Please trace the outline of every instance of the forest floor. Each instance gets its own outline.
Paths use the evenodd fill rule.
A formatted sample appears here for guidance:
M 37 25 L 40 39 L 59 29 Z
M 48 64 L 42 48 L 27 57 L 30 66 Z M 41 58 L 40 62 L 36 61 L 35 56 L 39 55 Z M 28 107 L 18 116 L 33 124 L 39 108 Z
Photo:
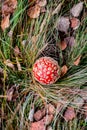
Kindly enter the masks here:
M 87 4 L 86 0 L 3 0 L 5 1 L 0 0 L 0 129 L 3 130 L 87 130 Z M 52 71 L 48 71 L 49 66 L 51 67 Z M 50 80 L 50 73 L 53 74 Z M 52 67 L 56 66 L 56 69 Z M 55 76 L 54 71 L 56 74 Z

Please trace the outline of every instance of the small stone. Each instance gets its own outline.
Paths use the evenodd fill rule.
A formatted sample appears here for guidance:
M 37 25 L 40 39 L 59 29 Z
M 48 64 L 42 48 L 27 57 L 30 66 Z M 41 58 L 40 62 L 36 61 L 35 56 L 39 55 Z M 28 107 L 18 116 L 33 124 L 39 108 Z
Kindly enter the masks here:
M 71 15 L 75 17 L 78 17 L 83 9 L 83 2 L 81 2 L 77 4 L 72 7 L 70 11 Z
M 58 25 L 58 29 L 59 31 L 67 33 L 70 25 L 70 22 L 68 17 L 63 17 L 63 16 L 59 18 Z
M 68 37 L 64 38 L 64 40 L 67 44 L 68 45 L 72 47 L 72 45 L 73 47 L 75 43 L 75 39 L 72 35 L 71 37 Z

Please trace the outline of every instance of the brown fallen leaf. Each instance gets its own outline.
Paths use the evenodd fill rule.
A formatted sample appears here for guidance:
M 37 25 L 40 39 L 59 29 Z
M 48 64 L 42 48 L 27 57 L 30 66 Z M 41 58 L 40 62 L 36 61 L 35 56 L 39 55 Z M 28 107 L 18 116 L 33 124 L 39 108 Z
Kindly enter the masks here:
M 58 30 L 62 32 L 67 33 L 70 25 L 70 22 L 68 17 L 63 17 L 63 16 L 59 18 L 58 25 Z
M 65 112 L 64 114 L 64 118 L 66 121 L 70 121 L 74 119 L 76 116 L 75 111 L 73 107 L 68 107 Z
M 43 110 L 38 110 L 38 111 L 34 113 L 34 119 L 37 121 L 41 120 L 44 115 L 45 117 L 46 112 L 45 109 L 41 109 Z
M 70 11 L 71 15 L 75 17 L 78 17 L 83 9 L 83 2 L 81 2 L 77 4 L 72 7 Z
M 80 20 L 74 17 L 71 19 L 70 18 L 71 24 L 71 28 L 75 29 L 74 30 L 78 29 L 78 28 L 80 25 Z
M 20 53 L 20 51 L 17 45 L 14 49 L 14 53 L 17 57 Z
M 61 41 L 60 44 L 61 50 L 65 50 L 67 46 L 67 43 L 65 41 Z
M 8 28 L 10 24 L 9 17 L 10 19 L 10 15 L 8 15 L 2 19 L 1 23 L 1 27 L 3 31 L 7 28 Z
M 74 61 L 74 65 L 78 66 L 80 62 L 81 56 L 80 56 Z
M 31 18 L 38 18 L 40 14 L 40 6 L 39 5 L 35 5 L 35 6 L 29 8 L 27 12 L 28 16 Z
M 9 67 L 13 69 L 14 70 L 15 69 L 13 64 L 8 58 L 5 62 L 4 60 L 4 64 Z
M 11 14 L 14 13 L 15 8 L 16 10 L 17 4 L 17 0 L 5 0 L 2 5 L 2 10 L 1 8 L 2 16 L 1 27 L 3 31 L 7 28 L 9 27 L 10 23 L 9 21 L 10 17 Z
M 47 115 L 43 118 L 46 126 L 50 124 L 51 123 L 53 119 L 53 115 L 51 114 L 52 115 Z
M 17 6 L 17 0 L 5 0 L 2 5 L 2 16 L 4 17 L 13 13 Z
M 65 64 L 61 69 L 61 78 L 63 76 L 67 73 L 68 69 L 68 68 Z
M 45 122 L 43 118 L 42 120 L 41 120 L 37 122 L 31 123 L 30 128 L 30 130 L 46 130 Z
M 51 103 L 47 105 L 47 108 L 48 114 L 53 114 L 54 116 L 55 110 L 54 104 L 53 106 Z

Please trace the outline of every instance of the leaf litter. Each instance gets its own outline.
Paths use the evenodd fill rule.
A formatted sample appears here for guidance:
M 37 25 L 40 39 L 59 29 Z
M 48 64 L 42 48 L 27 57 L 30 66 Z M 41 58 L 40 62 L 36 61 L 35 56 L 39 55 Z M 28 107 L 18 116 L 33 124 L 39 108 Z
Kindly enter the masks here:
M 60 115 L 60 114 L 64 107 L 67 102 L 68 102 L 68 98 L 67 97 L 65 101 L 62 97 L 55 105 L 51 103 L 49 103 L 41 109 L 36 109 L 32 108 L 29 113 L 28 119 L 31 121 L 30 130 L 45 130 L 46 128 L 50 130 L 53 128 L 49 125 L 53 122 L 54 118 L 54 116 L 56 113 Z M 75 45 L 76 44 L 75 37 L 72 35 L 70 31 L 72 30 L 72 32 L 76 31 L 78 29 L 80 25 L 80 21 L 78 17 L 79 17 L 83 9 L 83 2 L 81 2 L 76 5 L 75 5 L 71 8 L 70 13 L 71 16 L 66 16 L 68 17 L 63 16 L 59 18 L 57 27 L 60 36 L 60 32 L 65 34 L 63 35 L 65 35 L 63 39 L 60 38 L 60 43 L 61 49 L 62 51 L 66 51 L 67 47 L 71 47 Z M 62 114 L 63 118 L 67 121 L 72 121 L 76 116 L 76 112 L 74 107 L 72 106 L 78 107 L 78 109 L 83 107 L 84 109 L 84 114 L 87 118 L 87 111 L 85 101 L 86 97 L 85 99 L 83 96 L 87 94 L 80 91 L 79 90 L 79 95 L 82 96 L 82 97 L 74 97 L 74 99 L 71 104 L 71 106 L 66 105 L 66 109 L 64 109 L 64 113 Z M 15 10 L 17 7 L 17 1 L 15 0 L 5 0 L 7 1 L 3 3 L 2 10 L 2 18 L 1 27 L 3 31 L 10 26 L 10 22 L 9 21 L 11 14 L 13 14 Z M 47 5 L 47 1 L 45 0 L 40 0 L 42 1 L 37 0 L 33 2 L 32 7 L 31 5 L 27 11 L 28 16 L 32 19 L 35 19 L 39 17 L 42 12 L 40 11 Z M 14 49 L 14 53 L 16 57 L 17 67 L 18 67 L 18 71 L 21 71 L 21 65 L 19 61 L 18 56 L 20 55 L 20 51 L 17 45 Z M 7 90 L 7 100 L 10 101 L 8 102 L 13 101 L 14 93 L 15 92 L 14 87 L 11 87 L 11 88 Z M 61 77 L 67 74 L 68 68 L 69 67 L 65 64 L 63 64 L 61 69 L 62 73 L 61 72 Z M 10 59 L 7 59 L 4 63 L 5 65 L 14 70 L 15 70 L 14 66 Z M 71 89 L 67 91 L 66 88 L 64 91 L 67 95 L 72 94 L 75 96 L 78 92 L 76 94 L 76 90 L 72 91 L 74 90 Z M 57 8 L 53 11 L 53 15 L 56 15 L 60 11 L 62 4 L 60 3 Z M 81 60 L 81 56 L 79 56 L 73 64 L 77 66 L 79 66 L 80 60 Z M 37 42 L 37 36 L 33 36 L 32 38 L 32 42 L 35 43 Z M 2 69 L 0 69 L 0 74 L 2 74 Z M 41 33 L 43 29 L 42 27 L 41 31 Z M 29 0 L 29 2 L 31 1 L 33 0 Z M 62 96 L 63 98 L 63 95 Z

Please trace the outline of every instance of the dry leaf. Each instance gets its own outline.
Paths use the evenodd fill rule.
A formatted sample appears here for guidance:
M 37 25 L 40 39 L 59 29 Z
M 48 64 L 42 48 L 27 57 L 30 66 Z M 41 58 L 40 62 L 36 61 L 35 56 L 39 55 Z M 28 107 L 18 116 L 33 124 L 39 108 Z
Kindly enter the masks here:
M 67 44 L 68 45 L 72 47 L 72 45 L 73 47 L 75 43 L 75 39 L 72 35 L 71 37 L 68 37 L 64 38 L 64 40 Z
M 13 96 L 14 90 L 14 88 L 12 87 L 8 90 L 7 91 L 7 100 L 10 101 L 11 101 Z
M 65 50 L 67 46 L 67 43 L 65 41 L 61 41 L 60 44 L 61 50 Z
M 13 69 L 14 70 L 15 69 L 13 64 L 8 58 L 5 62 L 4 60 L 4 64 L 9 67 Z
M 70 11 L 71 15 L 75 17 L 78 17 L 83 9 L 83 2 L 81 2 L 77 4 L 72 7 Z
M 34 113 L 34 118 L 37 122 L 38 121 L 44 116 L 45 116 L 46 112 L 45 109 L 41 109 L 43 110 L 38 110 L 38 111 Z
M 55 112 L 55 108 L 51 103 L 47 105 L 47 110 L 48 108 L 47 112 L 48 110 L 48 114 L 53 114 L 53 116 Z
M 29 8 L 27 13 L 30 18 L 38 18 L 40 14 L 40 6 L 36 5 L 34 6 Z
M 42 119 L 44 119 L 45 125 L 49 125 L 51 123 L 53 119 L 53 115 L 47 115 Z
M 74 30 L 78 29 L 78 28 L 80 25 L 80 20 L 76 18 L 73 17 L 70 21 L 71 21 L 71 28 L 75 29 Z
M 68 17 L 63 17 L 63 16 L 59 18 L 58 25 L 58 29 L 59 31 L 67 33 L 70 25 L 70 22 Z
M 10 24 L 9 17 L 10 19 L 10 15 L 9 15 L 5 17 L 4 17 L 1 22 L 1 27 L 3 31 L 7 28 L 8 28 Z
M 55 10 L 52 12 L 52 15 L 58 14 L 60 12 L 62 5 L 62 3 L 59 3 Z
M 17 0 L 5 0 L 2 5 L 2 10 L 1 8 L 2 14 L 2 18 L 3 16 L 1 23 L 1 27 L 3 31 L 7 28 L 8 28 L 10 24 L 9 19 L 11 14 L 13 13 L 17 6 Z
M 17 57 L 20 53 L 20 51 L 17 45 L 14 49 L 14 53 Z
M 73 107 L 68 107 L 65 112 L 64 114 L 64 118 L 66 121 L 70 121 L 76 117 L 75 111 Z
M 78 66 L 80 62 L 81 56 L 80 56 L 74 61 L 74 65 Z
M 68 68 L 65 64 L 61 69 L 61 78 L 63 76 L 67 73 L 68 69 Z
M 30 130 L 46 130 L 45 126 L 45 122 L 43 118 L 42 120 L 41 120 L 37 122 L 31 123 Z
M 17 6 L 17 0 L 5 0 L 2 5 L 2 16 L 4 17 L 13 13 Z
M 40 1 L 36 3 L 41 7 L 42 7 L 46 6 L 47 2 L 47 0 L 38 0 Z

